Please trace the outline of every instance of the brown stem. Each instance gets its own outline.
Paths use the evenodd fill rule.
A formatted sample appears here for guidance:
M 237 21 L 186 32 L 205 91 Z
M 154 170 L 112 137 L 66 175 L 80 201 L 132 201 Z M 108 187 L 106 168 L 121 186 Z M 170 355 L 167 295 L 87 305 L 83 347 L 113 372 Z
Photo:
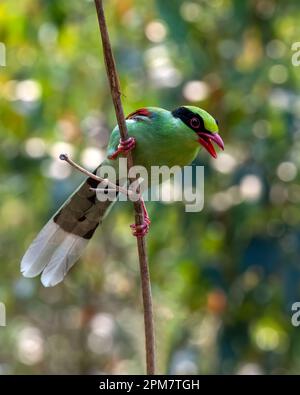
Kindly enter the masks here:
M 153 318 L 153 313 L 151 289 L 150 277 L 147 257 L 145 237 L 137 237 L 137 242 L 140 270 L 142 290 L 144 313 L 145 338 L 146 358 L 147 374 L 151 375 L 155 374 L 155 342 Z M 107 74 L 110 86 L 111 93 L 121 138 L 125 142 L 128 138 L 128 134 L 121 98 L 120 85 L 109 37 L 105 18 L 102 0 L 94 0 L 96 8 L 102 43 Z M 135 220 L 135 225 L 141 225 L 144 220 L 144 215 L 142 205 L 140 200 L 134 202 Z M 130 151 L 127 157 L 128 161 L 128 171 L 133 165 L 133 160 Z
M 116 190 L 126 195 L 131 196 L 135 196 L 135 194 L 131 191 L 117 185 L 113 183 L 107 179 L 102 178 L 90 172 L 76 163 L 66 154 L 60 154 L 59 158 L 61 159 L 59 160 L 66 161 L 71 166 L 77 170 L 81 172 L 90 178 L 91 178 L 106 185 L 111 187 L 113 189 L 111 190 Z M 97 192 L 99 190 L 100 192 L 100 189 L 96 188 L 89 188 L 92 190 Z M 108 191 L 107 188 L 106 191 Z

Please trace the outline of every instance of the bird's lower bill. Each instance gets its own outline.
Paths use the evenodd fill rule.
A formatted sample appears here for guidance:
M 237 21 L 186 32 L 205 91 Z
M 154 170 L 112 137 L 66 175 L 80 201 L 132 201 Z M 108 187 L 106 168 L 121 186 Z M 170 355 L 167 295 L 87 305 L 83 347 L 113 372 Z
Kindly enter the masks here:
M 224 149 L 224 143 L 222 139 L 218 133 L 213 133 L 199 132 L 198 135 L 199 136 L 198 141 L 210 154 L 212 157 L 217 158 L 217 154 L 213 145 L 212 142 L 216 143 L 223 151 Z

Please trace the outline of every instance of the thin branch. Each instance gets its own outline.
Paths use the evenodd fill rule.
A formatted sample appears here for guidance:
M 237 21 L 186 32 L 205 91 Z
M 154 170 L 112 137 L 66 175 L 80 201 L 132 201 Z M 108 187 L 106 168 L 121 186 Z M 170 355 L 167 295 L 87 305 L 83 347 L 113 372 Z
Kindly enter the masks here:
M 84 168 L 79 165 L 71 159 L 69 157 L 67 154 L 60 154 L 59 159 L 68 163 L 74 168 L 89 177 L 108 186 L 109 186 L 114 190 L 116 190 L 126 195 L 127 196 L 135 196 L 135 194 L 131 191 L 117 185 L 113 183 L 107 179 L 102 178 L 90 172 Z M 90 188 L 91 190 L 96 191 L 96 192 L 101 190 L 98 188 Z M 108 191 L 107 188 L 106 191 Z
M 144 314 L 145 338 L 146 358 L 147 374 L 151 375 L 155 374 L 155 343 L 152 300 L 150 278 L 146 248 L 145 237 L 137 237 L 137 242 L 140 270 L 143 300 Z M 121 98 L 120 85 L 109 37 L 104 12 L 102 0 L 94 0 L 96 8 L 98 20 L 101 36 L 105 62 L 112 97 L 121 138 L 125 142 L 128 138 L 128 134 Z M 135 212 L 135 225 L 141 225 L 144 220 L 144 215 L 142 205 L 140 200 L 133 203 Z M 127 157 L 128 161 L 128 171 L 133 165 L 133 159 L 130 151 Z

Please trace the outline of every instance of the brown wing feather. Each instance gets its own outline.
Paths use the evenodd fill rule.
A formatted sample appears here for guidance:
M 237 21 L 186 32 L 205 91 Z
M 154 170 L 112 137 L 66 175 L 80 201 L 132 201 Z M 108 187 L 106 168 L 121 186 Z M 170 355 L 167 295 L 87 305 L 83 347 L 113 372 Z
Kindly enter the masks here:
M 97 200 L 96 193 L 90 190 L 91 187 L 95 188 L 99 184 L 95 180 L 88 178 L 69 200 L 65 204 L 54 217 L 54 222 L 58 224 L 61 228 L 67 232 L 77 235 L 86 239 L 90 239 L 101 222 L 107 210 L 113 202 L 108 200 L 106 201 L 101 201 Z

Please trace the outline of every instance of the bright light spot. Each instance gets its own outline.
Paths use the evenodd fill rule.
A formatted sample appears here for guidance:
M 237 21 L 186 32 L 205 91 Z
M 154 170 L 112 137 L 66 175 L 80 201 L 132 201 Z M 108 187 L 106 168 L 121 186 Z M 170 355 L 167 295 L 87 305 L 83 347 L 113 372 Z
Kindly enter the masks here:
M 48 168 L 46 169 L 45 174 L 48 177 L 60 180 L 69 177 L 71 173 L 71 166 L 69 165 L 65 162 L 58 160 L 52 160 Z
M 57 29 L 54 24 L 50 23 L 43 23 L 39 29 L 38 33 L 38 37 L 41 44 L 45 46 L 52 46 L 56 44 L 58 34 Z
M 52 160 L 44 172 L 46 176 L 52 178 L 60 180 L 69 177 L 71 173 L 71 167 L 67 163 L 60 160 L 59 157 L 60 154 L 65 153 L 71 157 L 74 151 L 74 147 L 71 144 L 63 142 L 57 142 L 52 145 L 50 149 L 50 154 L 54 160 Z
M 183 360 L 185 359 L 178 361 L 176 365 L 173 368 L 172 374 L 179 375 L 196 375 L 197 373 L 197 366 L 194 361 L 192 361 L 187 359 Z
M 262 119 L 257 121 L 256 121 L 253 126 L 253 134 L 257 137 L 261 139 L 267 138 L 271 133 L 271 129 L 270 122 L 266 120 Z
M 150 76 L 155 83 L 157 87 L 175 87 L 179 85 L 182 79 L 181 74 L 177 69 L 172 66 L 162 66 L 151 70 L 150 75 Z
M 145 56 L 145 60 L 149 68 L 150 77 L 155 85 L 159 87 L 174 87 L 178 86 L 181 82 L 182 78 L 181 73 L 174 66 L 170 58 L 166 47 L 162 45 L 156 46 L 146 51 Z
M 238 186 L 234 185 L 225 190 L 217 193 L 212 196 L 210 203 L 212 207 L 215 211 L 220 211 L 220 212 L 228 210 L 231 207 L 238 204 L 242 203 L 243 199 L 240 192 L 240 188 Z
M 270 104 L 274 107 L 276 107 L 282 109 L 289 109 L 290 107 L 290 100 L 291 102 L 290 96 L 285 90 L 281 89 L 277 89 L 273 91 L 272 90 L 270 97 Z
M 286 82 L 288 77 L 288 72 L 286 67 L 282 65 L 276 65 L 272 66 L 269 72 L 269 79 L 274 83 L 278 84 L 282 84 Z
M 284 56 L 285 52 L 286 52 L 286 48 L 285 44 L 281 41 L 276 39 L 274 39 L 267 44 L 266 48 L 266 52 L 269 57 L 273 59 L 278 59 Z
M 280 340 L 279 333 L 274 329 L 270 327 L 265 326 L 265 327 L 258 328 L 255 334 L 255 341 L 257 345 L 261 350 L 266 351 L 270 351 L 274 350 L 279 346 Z
M 39 362 L 43 359 L 44 351 L 44 342 L 41 333 L 39 329 L 34 327 L 25 327 L 19 332 L 17 340 L 17 351 L 19 360 L 23 363 L 27 365 L 33 365 Z
M 158 43 L 164 40 L 166 36 L 167 32 L 165 25 L 162 22 L 158 21 L 153 21 L 149 23 L 148 23 L 145 29 L 145 33 L 148 39 L 153 42 Z
M 224 174 L 227 174 L 232 172 L 235 168 L 237 164 L 236 160 L 233 156 L 228 153 L 222 153 L 219 153 L 217 158 L 216 159 L 212 161 L 212 166 L 218 171 Z
M 90 324 L 92 332 L 105 336 L 112 334 L 115 328 L 115 323 L 111 315 L 103 313 L 98 313 L 100 314 L 95 315 Z
M 297 173 L 297 169 L 294 163 L 290 162 L 283 162 L 278 166 L 277 170 L 277 174 L 280 179 L 285 182 L 287 182 L 291 181 L 296 178 Z
M 171 374 L 180 375 L 197 374 L 197 366 L 194 359 L 194 355 L 188 350 L 184 349 L 181 349 L 174 354 L 173 359 L 171 362 L 170 371 Z
M 113 345 L 113 335 L 114 337 L 115 324 L 113 319 L 110 315 L 106 314 L 97 314 L 93 319 L 91 323 L 91 331 L 88 337 L 88 346 L 90 350 L 98 354 L 102 354 L 109 353 Z
M 45 141 L 40 138 L 34 137 L 26 140 L 25 145 L 25 150 L 28 155 L 33 158 L 39 158 L 45 155 L 46 150 L 46 146 Z
M 21 100 L 25 102 L 30 102 L 37 101 L 41 96 L 41 88 L 40 84 L 36 81 L 32 80 L 25 80 L 17 83 L 16 88 L 15 94 L 17 100 Z
M 220 211 L 220 212 L 228 210 L 232 205 L 232 201 L 230 195 L 225 192 L 218 192 L 212 196 L 210 203 L 212 207 L 215 211 Z
M 64 153 L 70 156 L 72 156 L 74 152 L 74 148 L 71 144 L 64 142 L 57 142 L 53 144 L 50 149 L 50 154 L 54 159 L 58 159 L 60 154 Z
M 94 169 L 100 165 L 104 158 L 104 156 L 103 152 L 99 149 L 92 147 L 88 147 L 82 151 L 81 157 L 81 161 L 84 167 L 88 168 L 89 169 Z
M 99 335 L 94 333 L 90 333 L 87 340 L 88 346 L 91 351 L 95 353 L 100 355 L 103 354 L 110 353 L 113 346 L 113 341 L 112 337 L 103 337 Z
M 152 67 L 158 67 L 168 65 L 172 64 L 171 63 L 169 55 L 167 48 L 163 45 L 158 45 L 160 46 L 155 46 L 149 49 L 145 52 L 145 59 L 148 64 Z
M 184 2 L 181 7 L 180 10 L 180 12 L 183 18 L 184 19 L 189 22 L 193 22 L 197 21 L 200 17 L 201 8 L 200 5 L 195 2 Z
M 242 197 L 246 200 L 252 202 L 257 201 L 260 197 L 262 193 L 263 186 L 261 181 L 260 178 L 254 175 L 247 175 L 242 178 L 240 185 L 240 192 Z
M 210 90 L 209 86 L 204 82 L 202 81 L 189 81 L 191 82 L 187 82 L 183 88 L 183 96 L 188 100 L 192 102 L 195 102 L 204 100 L 209 96 Z

